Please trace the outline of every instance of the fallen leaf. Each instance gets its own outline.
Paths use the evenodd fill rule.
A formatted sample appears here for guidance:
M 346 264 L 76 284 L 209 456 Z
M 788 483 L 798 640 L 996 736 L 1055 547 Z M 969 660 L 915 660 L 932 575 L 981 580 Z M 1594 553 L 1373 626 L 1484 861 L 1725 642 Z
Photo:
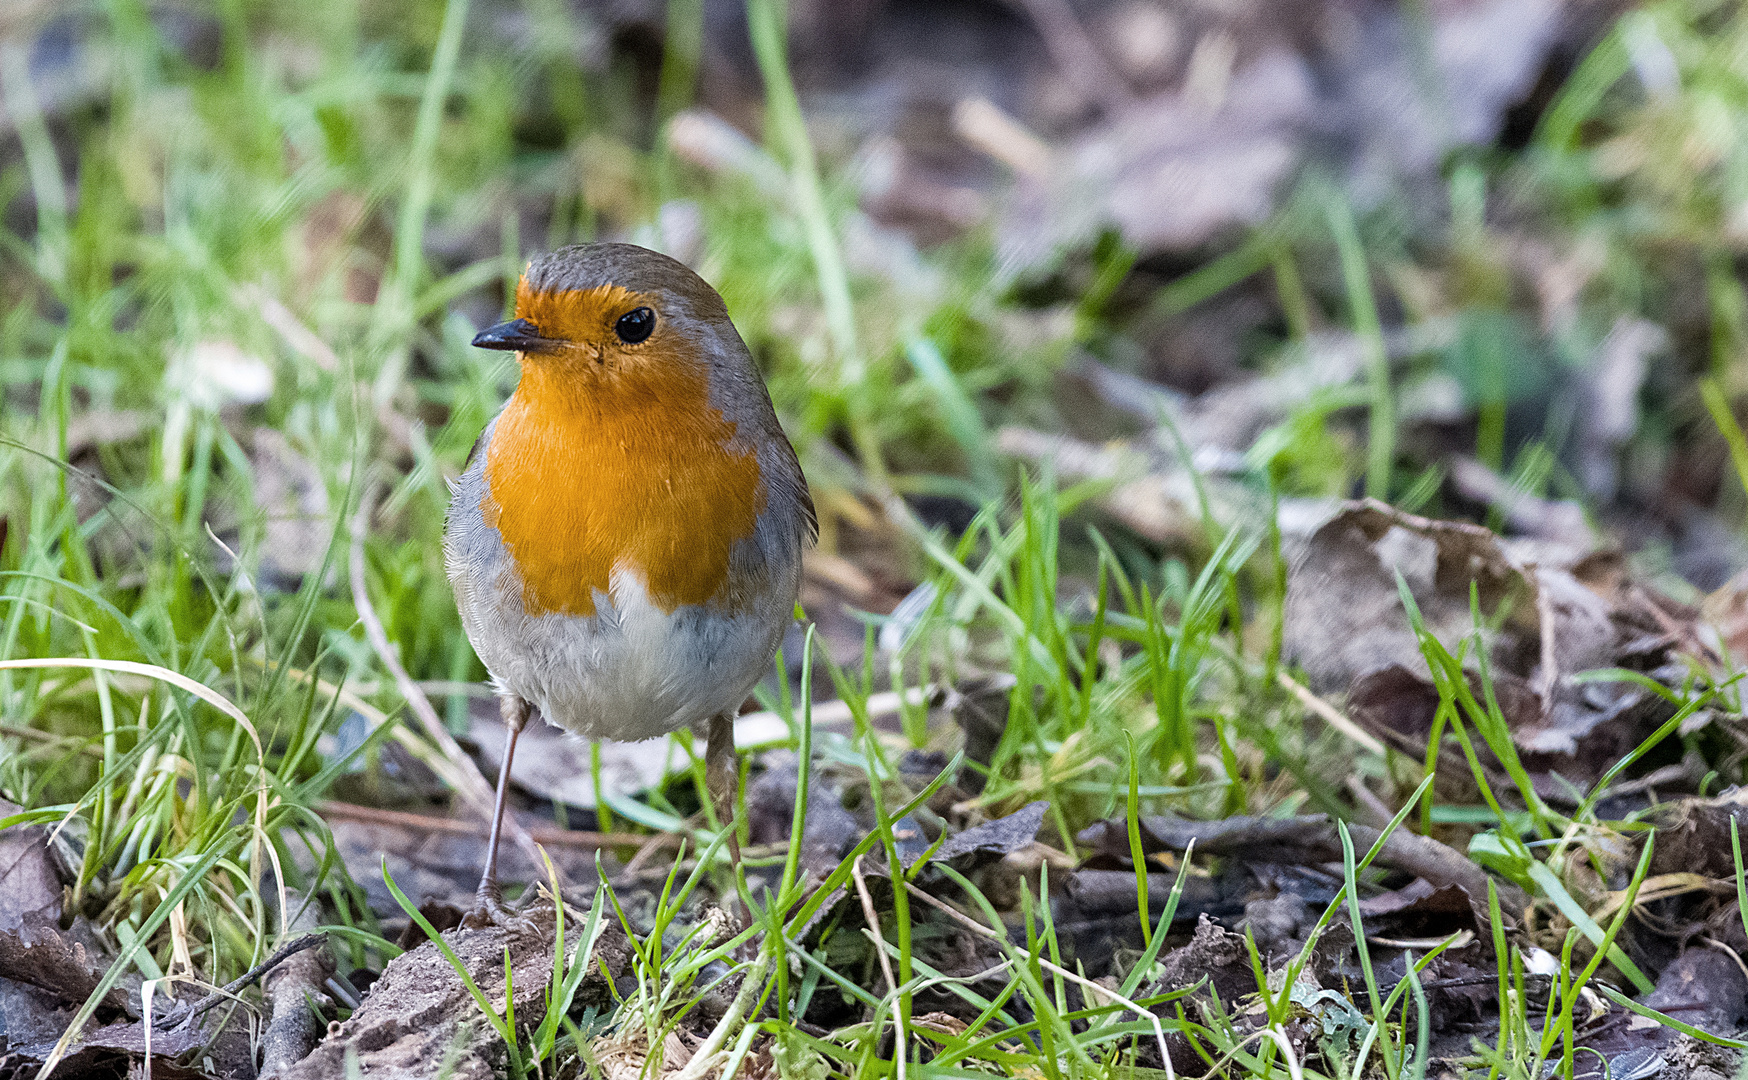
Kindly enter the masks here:
M 1122 232 L 1126 242 L 1145 252 L 1193 249 L 1223 227 L 1261 222 L 1272 211 L 1278 187 L 1300 160 L 1301 148 L 1294 129 L 1311 117 L 1317 97 L 1310 70 L 1298 56 L 1280 50 L 1235 71 L 1216 111 L 1178 91 L 1152 96 L 1117 114 L 1106 124 L 1043 158 L 1043 168 L 1023 175 L 998 215 L 997 231 L 1003 259 L 1022 267 L 1034 266 L 1112 225 Z
M 1231 1002 L 1256 992 L 1257 986 L 1243 938 L 1221 927 L 1206 914 L 1198 920 L 1191 942 L 1163 954 L 1161 962 L 1162 972 L 1146 994 L 1152 996 L 1193 985 L 1204 978 L 1208 978 L 1208 988 L 1219 994 L 1221 1000 Z
M 89 954 L 85 947 L 52 924 L 33 922 L 9 931 L 0 931 L 0 969 L 8 978 L 35 986 L 55 994 L 66 1001 L 82 1004 L 98 986 L 107 965 Z M 120 987 L 111 987 L 103 1000 L 103 1006 L 115 1013 L 136 1013 L 125 990 Z
M 1354 200 L 1368 205 L 1401 183 L 1434 177 L 1453 146 L 1492 144 L 1510 107 L 1526 95 L 1567 26 L 1564 0 L 1474 0 L 1433 5 L 1420 24 L 1396 6 L 1225 5 L 1224 24 L 1198 35 L 1179 88 L 1106 107 L 1104 121 L 1053 147 L 1011 120 L 998 122 L 961 103 L 955 118 L 961 137 L 1015 169 L 1018 182 L 996 217 L 1004 258 L 1030 268 L 1112 226 L 1141 253 L 1194 251 L 1227 229 L 1263 221 L 1274 209 L 1287 181 L 1313 152 L 1342 173 Z M 1316 50 L 1303 49 L 1290 28 L 1295 25 Z
M 816 876 L 827 874 L 868 830 L 856 816 L 844 808 L 840 795 L 817 768 L 810 776 L 800 861 L 803 870 Z M 763 756 L 764 771 L 747 787 L 745 802 L 752 843 L 780 843 L 789 841 L 797 786 L 797 757 L 793 751 L 771 751 Z
M 48 829 L 37 825 L 15 825 L 0 831 L 0 933 L 17 932 L 27 924 L 43 924 L 59 922 L 64 887 L 57 873 L 47 843 Z M 0 799 L 0 819 L 22 813 L 23 807 Z
M 74 1017 L 77 1006 L 54 994 L 0 975 L 0 1055 L 10 1048 L 40 1043 L 53 1043 Z
M 497 1075 L 491 1062 L 502 1059 L 503 1045 L 491 1028 L 483 1023 L 467 1024 L 467 1034 L 461 1035 L 464 1022 L 478 1018 L 478 1008 L 453 966 L 429 941 L 389 963 L 352 1016 L 335 1027 L 310 1055 L 283 1073 L 287 1080 L 345 1080 L 348 1054 L 354 1054 L 363 1074 L 412 1079 L 441 1076 L 487 1080 Z M 539 1025 L 553 968 L 554 915 L 551 906 L 534 908 L 509 926 L 447 931 L 443 936 L 481 991 L 502 1009 L 508 966 L 518 1024 Z M 576 1004 L 611 1002 L 605 981 L 593 967 L 584 979 Z M 629 958 L 604 935 L 596 951 L 612 970 L 623 970 Z
M 1655 807 L 1650 818 L 1656 829 L 1656 840 L 1649 872 L 1654 875 L 1682 872 L 1697 873 L 1713 879 L 1733 878 L 1736 871 L 1732 850 L 1731 823 L 1735 820 L 1739 831 L 1748 831 L 1748 788 L 1734 788 L 1714 798 L 1683 798 Z
M 965 873 L 1031 846 L 1049 808 L 1048 801 L 1039 800 L 1028 804 L 1019 810 L 1004 817 L 978 825 L 951 836 L 936 850 L 933 861 L 947 865 L 960 872 Z
M 1477 634 L 1489 658 L 1493 692 L 1527 767 L 1582 783 L 1629 751 L 1670 711 L 1659 697 L 1628 683 L 1577 682 L 1574 674 L 1620 666 L 1682 679 L 1676 652 L 1706 653 L 1694 627 L 1695 614 L 1634 580 L 1620 555 L 1543 542 L 1504 539 L 1477 525 L 1428 520 L 1370 501 L 1350 505 L 1314 532 L 1291 567 L 1284 634 L 1287 652 L 1304 666 L 1309 681 L 1326 694 L 1348 687 L 1350 714 L 1361 725 L 1410 751 L 1422 746 L 1439 699 L 1398 589 L 1398 576 L 1406 583 L 1428 631 L 1455 655 L 1462 640 Z M 1470 605 L 1471 587 L 1478 598 L 1485 628 L 1478 631 Z M 1478 700 L 1485 700 L 1484 688 L 1472 669 L 1468 678 Z
M 1469 603 L 1471 583 L 1477 588 L 1483 616 L 1492 616 L 1503 602 L 1511 602 L 1505 622 L 1488 643 L 1496 657 L 1537 647 L 1536 618 L 1531 585 L 1492 533 L 1480 526 L 1420 518 L 1370 500 L 1350 505 L 1314 532 L 1290 571 L 1284 630 L 1286 652 L 1301 663 L 1313 688 L 1324 693 L 1345 689 L 1359 675 L 1395 664 L 1419 672 L 1426 668 L 1397 588 L 1398 574 L 1406 581 L 1429 631 L 1450 648 L 1475 629 Z

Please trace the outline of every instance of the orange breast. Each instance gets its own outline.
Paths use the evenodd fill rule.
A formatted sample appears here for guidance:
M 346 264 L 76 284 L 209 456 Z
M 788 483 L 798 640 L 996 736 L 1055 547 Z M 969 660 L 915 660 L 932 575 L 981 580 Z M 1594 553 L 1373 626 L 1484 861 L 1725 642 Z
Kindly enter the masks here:
M 751 534 L 766 497 L 753 450 L 729 449 L 737 427 L 709 404 L 705 372 L 692 363 L 672 363 L 620 374 L 564 366 L 591 362 L 542 358 L 526 363 L 520 384 L 499 419 L 485 453 L 489 491 L 481 505 L 485 522 L 498 530 L 520 573 L 526 613 L 595 614 L 594 589 L 607 590 L 615 568 L 639 573 L 653 601 L 665 611 L 727 598 L 730 549 Z

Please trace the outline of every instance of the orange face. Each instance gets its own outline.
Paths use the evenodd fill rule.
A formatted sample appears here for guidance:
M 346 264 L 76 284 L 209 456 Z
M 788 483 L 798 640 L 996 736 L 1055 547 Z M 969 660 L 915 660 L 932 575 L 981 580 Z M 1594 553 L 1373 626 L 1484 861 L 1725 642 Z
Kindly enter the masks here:
M 669 612 L 682 605 L 716 603 L 735 608 L 740 595 L 728 578 L 732 545 L 750 536 L 767 497 L 752 447 L 730 447 L 738 427 L 709 402 L 708 362 L 701 345 L 662 318 L 659 297 L 636 294 L 618 286 L 538 293 L 523 282 L 518 288 L 517 316 L 538 331 L 539 344 L 518 353 L 523 374 L 486 447 L 484 521 L 499 531 L 520 573 L 527 614 L 594 615 L 594 590 L 608 590 L 615 569 L 638 574 L 654 604 Z M 615 329 L 625 316 L 647 307 L 655 323 L 645 339 L 628 344 Z

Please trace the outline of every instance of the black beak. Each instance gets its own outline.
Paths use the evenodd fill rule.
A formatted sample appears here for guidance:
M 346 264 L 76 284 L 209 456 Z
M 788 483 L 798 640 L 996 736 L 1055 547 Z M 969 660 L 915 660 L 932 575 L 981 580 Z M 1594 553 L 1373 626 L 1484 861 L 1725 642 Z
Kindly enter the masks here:
M 510 351 L 537 351 L 551 344 L 550 340 L 541 336 L 536 328 L 528 320 L 519 318 L 491 326 L 479 332 L 472 340 L 472 345 L 480 348 Z

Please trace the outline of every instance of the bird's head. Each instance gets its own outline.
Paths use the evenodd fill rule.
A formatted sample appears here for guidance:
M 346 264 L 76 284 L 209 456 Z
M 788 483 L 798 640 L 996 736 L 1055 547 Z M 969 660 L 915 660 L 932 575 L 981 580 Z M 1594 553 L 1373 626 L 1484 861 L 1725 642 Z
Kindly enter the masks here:
M 719 294 L 684 264 L 658 253 L 630 244 L 596 243 L 563 248 L 531 260 L 518 283 L 515 318 L 483 330 L 472 340 L 476 347 L 515 351 L 524 368 L 563 380 L 587 384 L 612 383 L 627 379 L 707 374 L 714 363 L 745 350 L 724 346 L 740 344 Z

